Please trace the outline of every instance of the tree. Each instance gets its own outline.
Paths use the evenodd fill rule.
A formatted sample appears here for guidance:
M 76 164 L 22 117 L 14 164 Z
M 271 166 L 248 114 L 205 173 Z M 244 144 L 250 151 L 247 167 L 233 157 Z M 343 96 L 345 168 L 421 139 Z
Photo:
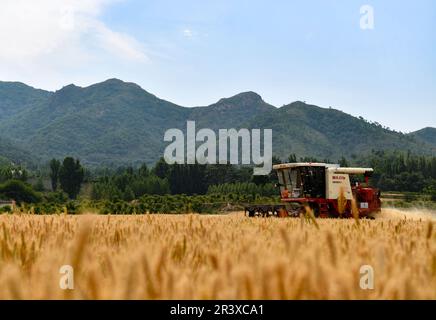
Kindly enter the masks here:
M 61 165 L 60 161 L 56 159 L 52 159 L 50 162 L 50 176 L 52 189 L 53 191 L 57 191 L 58 184 L 59 178 L 59 173 Z
M 189 195 L 198 194 L 198 195 L 205 194 L 207 191 L 206 175 L 205 173 L 206 169 L 205 165 L 196 164 L 188 165 L 176 164 L 172 165 L 168 180 L 170 184 L 171 194 L 185 194 Z
M 42 178 L 38 178 L 34 186 L 33 187 L 35 191 L 39 192 L 43 192 L 45 191 L 44 184 Z
M 146 178 L 149 174 L 149 170 L 146 164 L 144 164 L 146 163 L 142 164 L 138 171 L 139 175 L 143 178 Z
M 3 182 L 9 180 L 19 180 L 25 182 L 27 181 L 27 171 L 23 168 L 20 166 L 11 165 L 13 166 L 8 166 L 1 168 L 0 169 L 0 182 Z
M 170 167 L 163 157 L 161 158 L 160 158 L 153 169 L 153 173 L 157 176 L 162 179 L 167 178 L 169 177 L 170 169 L 171 169 Z
M 41 196 L 36 192 L 35 192 L 31 186 L 19 180 L 10 180 L 0 186 L 0 192 L 1 198 L 12 199 L 16 201 L 19 204 L 23 202 L 28 203 L 35 203 L 41 201 Z
M 424 193 L 430 195 L 430 199 L 435 202 L 436 202 L 436 180 L 431 180 L 428 186 L 424 188 Z
M 288 158 L 288 162 L 291 163 L 295 163 L 297 162 L 297 158 L 295 154 L 290 154 Z
M 341 157 L 341 160 L 340 158 L 339 163 L 340 167 L 346 168 L 344 167 L 349 167 L 347 160 L 345 157 Z
M 66 157 L 63 162 L 59 172 L 59 179 L 62 190 L 66 192 L 71 199 L 75 199 L 79 194 L 84 177 L 84 170 L 81 165 L 79 160 L 75 160 L 71 157 Z

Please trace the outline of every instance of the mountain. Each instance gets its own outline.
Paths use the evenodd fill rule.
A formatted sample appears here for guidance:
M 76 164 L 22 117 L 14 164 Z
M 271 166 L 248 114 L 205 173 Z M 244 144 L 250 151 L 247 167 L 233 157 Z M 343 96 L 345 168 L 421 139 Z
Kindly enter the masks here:
M 357 118 L 338 110 L 330 108 L 326 109 L 298 101 L 254 118 L 247 126 L 251 128 L 273 128 L 273 149 L 275 154 L 285 157 L 291 153 L 301 156 L 310 156 L 329 159 L 335 161 L 342 156 L 349 158 L 353 155 L 367 153 L 373 150 L 408 150 L 418 153 L 434 153 L 436 148 L 430 148 L 420 141 L 411 136 L 389 130 L 376 123 L 371 123 L 361 118 Z
M 229 98 L 223 98 L 216 103 L 205 107 L 196 107 L 190 109 L 189 119 L 197 121 L 196 122 L 197 127 L 208 128 L 215 130 L 222 128 L 238 128 L 241 124 L 258 115 L 276 110 L 276 108 L 262 100 L 261 96 L 253 92 L 244 92 Z
M 39 157 L 36 157 L 29 152 L 21 148 L 14 143 L 4 138 L 0 137 L 0 165 L 13 163 L 16 164 L 25 164 L 29 167 L 32 167 L 40 160 Z
M 6 136 L 32 152 L 45 158 L 55 157 L 59 158 L 70 155 L 80 158 L 88 165 L 135 164 L 142 162 L 153 163 L 163 154 L 166 145 L 163 140 L 165 131 L 172 128 L 179 128 L 185 131 L 187 119 L 196 121 L 197 127 L 222 128 L 229 126 L 235 126 L 258 114 L 275 109 L 274 107 L 264 102 L 259 95 L 252 92 L 242 93 L 230 98 L 223 99 L 208 107 L 185 108 L 160 99 L 132 83 L 128 83 L 115 79 L 111 79 L 85 88 L 69 85 L 50 95 L 45 104 L 37 104 L 18 113 L 6 121 L 0 121 L 0 130 L 5 132 Z
M 16 82 L 0 82 L 0 121 L 4 120 L 21 112 L 21 111 L 47 103 L 48 100 L 51 94 L 50 92 L 41 90 L 35 89 L 22 83 Z
M 418 140 L 436 147 L 436 128 L 428 127 L 412 133 L 410 134 L 414 136 L 418 139 Z
M 166 129 L 183 126 L 189 110 L 158 98 L 142 89 L 138 85 L 114 79 L 110 79 L 102 83 L 83 88 L 72 85 L 67 86 L 51 95 L 47 103 L 24 111 L 16 115 L 5 122 L 0 123 L 0 130 L 8 132 L 8 137 L 20 142 L 23 146 L 35 153 L 47 157 L 61 157 L 68 155 L 78 157 L 88 164 L 93 165 L 116 163 L 143 162 L 153 162 L 159 154 L 163 154 L 163 135 Z
M 195 120 L 197 129 L 206 128 L 216 129 L 243 128 L 273 128 L 273 153 L 284 158 L 293 153 L 302 156 L 313 156 L 335 160 L 342 156 L 349 157 L 375 150 L 410 150 L 417 153 L 436 154 L 436 147 L 428 130 L 407 135 L 383 128 L 379 125 L 334 109 L 326 109 L 296 101 L 279 109 L 267 103 L 255 92 L 246 92 L 222 99 L 210 106 L 186 108 L 158 98 L 135 84 L 111 79 L 85 88 L 69 85 L 55 92 L 37 90 L 22 84 L 0 82 L 0 130 L 7 146 L 20 150 L 28 150 L 35 159 L 61 158 L 69 155 L 80 158 L 88 166 L 152 163 L 162 156 L 167 143 L 163 141 L 165 131 L 172 128 L 178 128 L 185 132 L 187 120 Z M 0 145 L 0 155 L 6 154 L 6 148 Z

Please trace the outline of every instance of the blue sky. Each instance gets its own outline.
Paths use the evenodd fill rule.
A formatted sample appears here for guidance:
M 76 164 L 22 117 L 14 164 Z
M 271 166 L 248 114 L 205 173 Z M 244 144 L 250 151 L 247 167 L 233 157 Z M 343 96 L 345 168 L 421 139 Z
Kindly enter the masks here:
M 403 1 L 312 0 L 306 1 L 234 1 L 104 0 L 6 0 L 3 21 L 9 33 L 0 31 L 0 41 L 8 41 L 12 44 L 6 52 L 0 53 L 0 79 L 22 81 L 38 87 L 54 90 L 71 83 L 84 86 L 113 77 L 137 83 L 147 90 L 162 98 L 184 106 L 208 105 L 223 97 L 228 97 L 243 91 L 255 91 L 271 104 L 281 106 L 300 99 L 323 107 L 331 106 L 356 116 L 361 116 L 398 130 L 408 132 L 428 126 L 436 127 L 436 2 L 431 0 Z M 360 29 L 360 7 L 367 4 L 374 8 L 374 30 Z M 20 10 L 28 10 L 28 16 L 19 14 Z

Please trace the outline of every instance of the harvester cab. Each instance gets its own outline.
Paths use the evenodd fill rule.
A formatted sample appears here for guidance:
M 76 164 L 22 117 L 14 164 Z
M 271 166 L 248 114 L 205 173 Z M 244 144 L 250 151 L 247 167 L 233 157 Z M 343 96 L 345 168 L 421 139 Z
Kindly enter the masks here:
M 342 168 L 337 164 L 314 163 L 291 163 L 277 165 L 273 167 L 277 174 L 282 204 L 273 206 L 249 206 L 245 208 L 250 217 L 260 214 L 264 216 L 272 215 L 285 216 L 299 216 L 302 211 L 309 207 L 316 217 L 351 217 L 357 213 L 362 217 L 370 217 L 381 210 L 380 194 L 379 190 L 369 186 L 369 178 L 373 172 L 373 168 Z

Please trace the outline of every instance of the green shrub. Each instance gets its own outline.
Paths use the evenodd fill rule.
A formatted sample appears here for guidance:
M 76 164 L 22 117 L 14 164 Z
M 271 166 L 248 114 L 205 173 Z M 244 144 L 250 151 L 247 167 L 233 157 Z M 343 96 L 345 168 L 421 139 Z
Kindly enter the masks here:
M 26 203 L 36 203 L 40 202 L 42 198 L 40 194 L 34 191 L 31 186 L 21 181 L 17 180 L 9 180 L 0 186 L 0 194 L 5 198 L 9 199 L 13 199 L 19 204 L 23 202 Z
M 12 210 L 11 206 L 3 206 L 5 207 L 0 207 L 0 214 L 5 213 L 11 213 L 12 211 Z
M 73 215 L 78 213 L 79 206 L 73 201 L 68 201 L 70 202 L 67 202 L 66 206 L 65 206 L 67 210 L 68 215 L 69 214 L 71 214 Z

